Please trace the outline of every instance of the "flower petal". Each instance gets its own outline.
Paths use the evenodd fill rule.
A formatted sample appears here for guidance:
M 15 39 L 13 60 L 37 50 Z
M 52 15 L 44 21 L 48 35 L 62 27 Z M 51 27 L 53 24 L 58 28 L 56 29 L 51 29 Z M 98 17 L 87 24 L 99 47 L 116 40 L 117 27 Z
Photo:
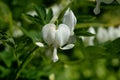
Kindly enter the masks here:
M 74 46 L 74 44 L 69 44 L 63 47 L 60 47 L 60 49 L 65 50 L 72 49 Z
M 36 45 L 40 47 L 44 47 L 44 44 L 40 42 L 35 42 Z
M 56 39 L 56 45 L 62 46 L 66 44 L 70 36 L 70 31 L 68 26 L 64 24 L 60 24 L 56 33 L 55 39 L 56 37 L 55 41 Z
M 42 33 L 44 41 L 49 45 L 53 44 L 55 40 L 56 27 L 55 24 L 46 24 L 42 29 Z
M 95 14 L 96 15 L 100 13 L 100 6 L 101 0 L 96 0 L 96 5 L 93 11 Z
M 105 29 L 101 27 L 100 28 L 99 26 L 98 31 L 96 35 L 97 40 L 101 43 L 105 42 L 109 40 L 108 31 Z
M 57 48 L 54 48 L 53 53 L 53 62 L 57 62 L 59 58 L 58 59 L 57 52 Z
M 73 34 L 74 26 L 76 25 L 77 21 L 77 20 L 73 12 L 71 12 L 73 11 L 68 8 L 64 15 L 63 20 L 63 24 L 65 24 L 70 28 L 71 34 Z

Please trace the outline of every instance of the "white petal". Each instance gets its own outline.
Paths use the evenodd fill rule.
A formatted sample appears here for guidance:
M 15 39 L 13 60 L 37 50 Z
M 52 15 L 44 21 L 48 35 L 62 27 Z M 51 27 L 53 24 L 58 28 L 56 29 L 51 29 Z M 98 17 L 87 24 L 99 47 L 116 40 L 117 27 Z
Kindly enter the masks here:
M 49 45 L 53 44 L 55 40 L 56 27 L 55 24 L 46 24 L 42 29 L 42 33 L 44 41 Z
M 100 13 L 100 6 L 101 0 L 96 0 L 96 5 L 93 11 L 95 14 L 96 15 Z
M 36 45 L 40 47 L 44 47 L 44 44 L 40 42 L 35 42 Z
M 60 24 L 56 33 L 55 39 L 56 37 L 55 41 L 56 39 L 56 44 L 60 46 L 62 46 L 66 44 L 70 36 L 70 31 L 68 26 L 64 24 Z
M 63 47 L 60 47 L 60 49 L 65 50 L 72 49 L 74 46 L 74 44 L 69 44 Z
M 113 2 L 115 0 L 101 0 L 101 2 L 103 2 L 107 4 L 109 4 Z
M 77 22 L 77 20 L 73 12 L 71 12 L 73 11 L 68 8 L 64 15 L 63 20 L 63 24 L 66 24 L 70 29 L 72 35 L 73 33 L 73 31 L 75 26 Z
M 99 27 L 98 30 L 96 37 L 99 42 L 102 43 L 108 41 L 109 39 L 107 30 L 101 27 Z
M 57 48 L 54 48 L 53 53 L 53 62 L 57 62 L 59 58 L 58 59 L 57 52 Z

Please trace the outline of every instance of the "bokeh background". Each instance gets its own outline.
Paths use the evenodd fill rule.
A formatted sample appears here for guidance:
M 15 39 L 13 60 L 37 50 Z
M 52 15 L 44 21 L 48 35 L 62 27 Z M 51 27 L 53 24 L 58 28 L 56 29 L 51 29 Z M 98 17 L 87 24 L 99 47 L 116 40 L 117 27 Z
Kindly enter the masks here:
M 119 27 L 120 23 L 120 4 L 115 0 L 110 4 L 101 3 L 100 10 L 101 10 L 100 14 L 96 15 L 94 14 L 93 9 L 95 8 L 96 4 L 95 0 L 0 0 L 0 80 L 55 80 L 120 80 L 120 31 Z M 27 16 L 27 14 L 31 15 L 33 16 L 38 14 L 35 11 L 35 6 L 41 6 L 46 9 L 48 9 L 52 8 L 54 16 L 60 15 L 58 17 L 58 22 L 54 22 L 56 23 L 60 23 L 62 19 L 61 18 L 68 7 L 70 7 L 74 13 L 77 19 L 77 24 L 75 27 L 75 33 L 78 39 L 75 43 L 75 47 L 73 49 L 69 50 L 61 51 L 63 50 L 58 50 L 59 61 L 55 63 L 53 62 L 52 61 L 50 57 L 45 55 L 45 50 L 46 52 L 47 48 L 41 48 L 36 46 L 35 43 L 37 41 L 43 42 L 41 34 L 41 30 L 44 25 L 42 21 L 35 17 Z M 115 29 L 119 29 L 118 33 L 119 37 L 115 37 L 114 39 L 107 39 L 107 41 L 103 41 L 104 37 L 104 35 L 110 35 L 108 34 L 103 34 L 102 40 L 100 37 L 102 43 L 99 43 L 100 39 L 99 41 L 96 36 L 100 27 L 105 28 L 103 29 L 108 30 L 111 26 Z M 94 28 L 96 32 L 94 36 L 93 44 L 89 46 L 89 43 L 84 43 L 84 41 L 81 37 L 87 36 L 87 37 L 91 36 L 90 33 L 86 33 L 90 26 Z

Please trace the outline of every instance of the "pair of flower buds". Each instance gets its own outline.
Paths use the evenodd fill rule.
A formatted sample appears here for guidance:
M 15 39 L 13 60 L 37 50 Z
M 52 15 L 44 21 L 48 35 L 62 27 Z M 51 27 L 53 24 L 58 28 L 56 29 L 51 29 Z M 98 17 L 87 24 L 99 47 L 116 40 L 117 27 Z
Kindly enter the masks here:
M 115 0 L 96 0 L 96 6 L 93 11 L 94 11 L 94 12 L 96 15 L 100 13 L 100 6 L 101 2 L 106 3 L 104 4 L 109 4 L 113 2 Z M 120 0 L 116 0 L 117 1 L 120 5 Z
M 62 23 L 57 26 L 53 23 L 45 24 L 47 25 L 43 26 L 42 31 L 42 35 L 43 39 L 47 44 L 51 49 L 52 47 L 52 56 L 53 62 L 54 62 L 58 61 L 57 50 L 57 48 L 59 48 L 63 50 L 65 50 L 70 49 L 74 47 L 74 44 L 68 44 L 68 42 L 70 39 L 70 37 L 74 35 L 74 28 L 77 22 L 77 20 L 74 14 L 71 9 L 68 8 L 65 13 L 63 17 Z M 65 45 L 67 46 L 64 46 Z

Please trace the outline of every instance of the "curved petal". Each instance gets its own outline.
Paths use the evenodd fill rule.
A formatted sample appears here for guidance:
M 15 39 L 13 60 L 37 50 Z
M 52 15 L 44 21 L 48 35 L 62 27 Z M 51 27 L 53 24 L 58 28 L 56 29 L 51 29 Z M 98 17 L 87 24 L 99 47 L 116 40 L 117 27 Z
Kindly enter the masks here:
M 65 50 L 72 49 L 74 46 L 74 44 L 69 44 L 63 47 L 60 47 L 60 49 Z
M 71 12 L 73 11 L 68 8 L 64 15 L 63 20 L 63 24 L 65 24 L 70 28 L 71 34 L 73 34 L 74 26 L 76 25 L 77 21 L 77 20 L 73 12 Z
M 57 48 L 54 48 L 53 51 L 53 62 L 57 62 L 59 58 L 58 59 L 57 52 Z
M 44 41 L 49 45 L 53 44 L 55 40 L 56 27 L 55 24 L 46 24 L 42 29 L 42 33 Z
M 70 36 L 70 31 L 68 26 L 64 24 L 60 24 L 56 33 L 55 39 L 56 37 L 55 41 L 56 39 L 56 45 L 61 46 L 65 45 L 67 42 Z

